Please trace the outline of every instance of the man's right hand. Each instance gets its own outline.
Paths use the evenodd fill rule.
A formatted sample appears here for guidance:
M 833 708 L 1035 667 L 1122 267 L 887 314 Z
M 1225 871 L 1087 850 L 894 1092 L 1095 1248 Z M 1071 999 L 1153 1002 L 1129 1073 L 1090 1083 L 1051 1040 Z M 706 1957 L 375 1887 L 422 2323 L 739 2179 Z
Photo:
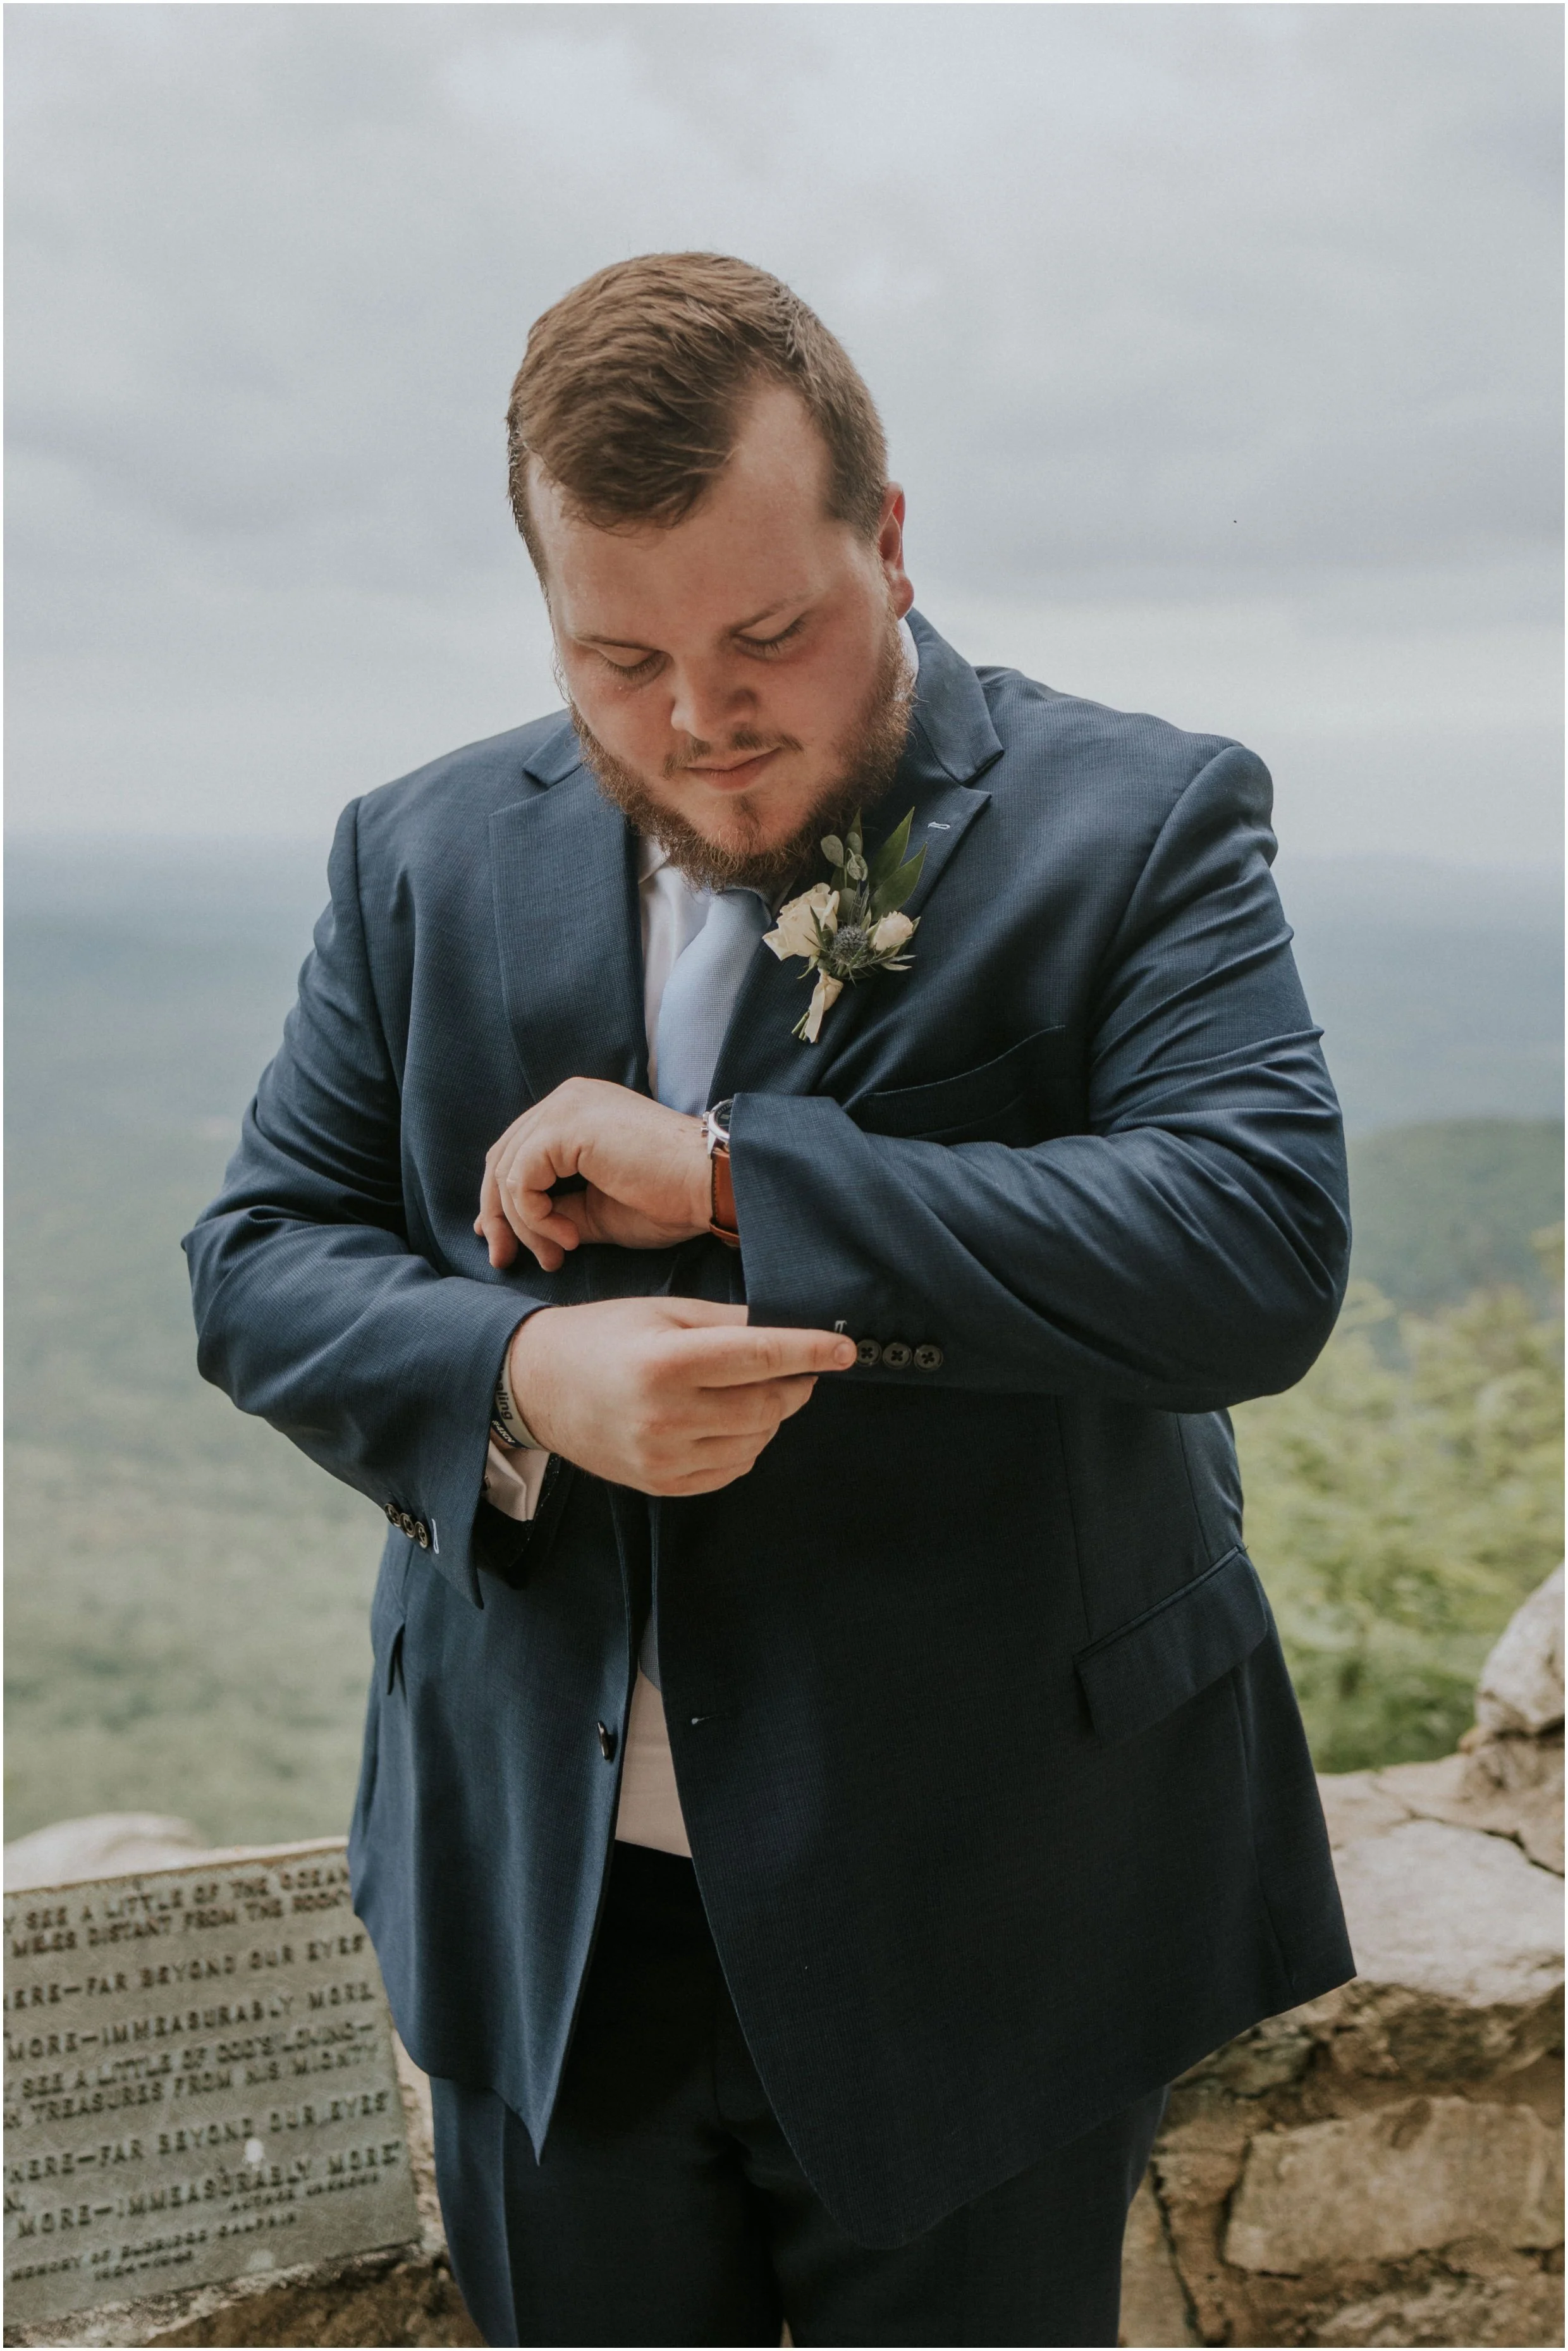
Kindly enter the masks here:
M 516 1405 L 543 1446 L 604 1479 L 657 1496 L 694 1495 L 719 1489 L 747 1473 L 783 1421 L 807 1404 L 820 1374 L 849 1368 L 856 1359 L 854 1342 L 837 1333 L 806 1329 L 751 1327 L 744 1307 L 682 1298 L 642 1298 L 534 1311 L 510 1342 L 508 1374 Z

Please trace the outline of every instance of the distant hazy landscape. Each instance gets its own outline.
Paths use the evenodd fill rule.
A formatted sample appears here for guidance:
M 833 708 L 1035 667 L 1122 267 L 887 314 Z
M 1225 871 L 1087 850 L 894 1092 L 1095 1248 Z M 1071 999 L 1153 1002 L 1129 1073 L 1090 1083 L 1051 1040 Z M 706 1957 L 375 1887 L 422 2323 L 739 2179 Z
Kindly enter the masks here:
M 7 1834 L 98 1810 L 185 1813 L 215 1839 L 258 1840 L 340 1831 L 351 1798 L 368 1648 L 365 1613 L 382 1526 L 379 1515 L 198 1380 L 179 1236 L 216 1186 L 255 1079 L 274 1048 L 322 893 L 323 851 L 283 848 L 66 848 L 21 841 L 7 861 Z M 1529 1236 L 1562 1217 L 1561 928 L 1548 883 L 1406 863 L 1296 863 L 1280 872 L 1302 969 L 1352 1129 L 1357 1273 L 1406 1307 L 1437 1309 L 1478 1285 L 1520 1282 L 1543 1309 L 1546 1289 Z

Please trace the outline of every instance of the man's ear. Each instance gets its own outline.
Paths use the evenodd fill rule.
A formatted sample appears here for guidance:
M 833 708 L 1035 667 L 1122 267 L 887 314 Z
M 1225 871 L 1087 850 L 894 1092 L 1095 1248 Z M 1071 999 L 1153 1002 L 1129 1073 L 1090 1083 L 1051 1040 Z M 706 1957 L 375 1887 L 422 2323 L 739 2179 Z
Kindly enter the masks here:
M 914 590 L 904 565 L 904 528 L 905 515 L 905 496 L 901 485 L 890 481 L 884 487 L 877 539 L 877 552 L 895 617 L 902 619 L 914 602 Z

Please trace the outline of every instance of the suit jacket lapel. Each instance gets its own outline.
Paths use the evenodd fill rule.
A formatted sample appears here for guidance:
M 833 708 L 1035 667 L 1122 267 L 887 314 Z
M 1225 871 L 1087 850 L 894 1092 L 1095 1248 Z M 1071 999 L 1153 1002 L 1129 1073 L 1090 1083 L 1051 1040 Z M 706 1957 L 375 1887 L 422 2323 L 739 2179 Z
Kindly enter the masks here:
M 566 721 L 528 765 L 528 773 L 546 789 L 494 813 L 491 822 L 495 909 L 504 999 L 513 1040 L 531 1096 L 537 1101 L 570 1076 L 588 1074 L 648 1092 L 635 833 L 583 768 L 570 723 Z M 872 849 L 914 807 L 911 842 L 927 849 L 920 883 L 905 911 L 919 916 L 989 796 L 975 781 L 1002 752 L 976 674 L 916 612 L 910 613 L 921 667 L 908 741 L 894 783 L 866 828 Z M 919 971 L 844 990 L 815 1046 L 807 1048 L 790 1033 L 810 998 L 803 966 L 758 948 L 737 1000 L 715 1072 L 713 1099 L 747 1091 L 817 1093 L 883 987 L 916 985 Z
M 490 820 L 495 911 L 504 1000 L 511 1034 L 529 1092 L 536 1102 L 571 1075 L 591 1076 L 648 1091 L 635 834 L 619 811 L 605 800 L 580 759 L 569 724 L 528 771 L 549 789 L 496 811 Z
M 920 671 L 908 742 L 893 783 L 866 828 L 868 846 L 873 851 L 913 807 L 910 846 L 927 850 L 921 878 L 905 911 L 917 917 L 931 899 L 972 821 L 990 798 L 974 780 L 1002 753 L 977 674 L 916 612 L 909 617 L 919 647 Z M 814 1093 L 831 1091 L 825 1079 L 859 1029 L 880 988 L 918 984 L 918 941 L 915 970 L 905 975 L 877 978 L 845 990 L 833 1006 L 816 1046 L 805 1046 L 790 1033 L 809 1002 L 810 980 L 798 958 L 784 963 L 760 947 L 739 993 L 715 1072 L 714 1099 L 750 1091 Z

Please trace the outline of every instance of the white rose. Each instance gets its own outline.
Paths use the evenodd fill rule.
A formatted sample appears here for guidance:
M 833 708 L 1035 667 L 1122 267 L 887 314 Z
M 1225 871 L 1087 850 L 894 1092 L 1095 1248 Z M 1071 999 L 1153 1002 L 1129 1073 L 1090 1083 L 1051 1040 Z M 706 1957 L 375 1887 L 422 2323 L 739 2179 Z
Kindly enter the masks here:
M 823 972 L 819 972 L 802 1034 L 804 1041 L 814 1043 L 818 1039 L 824 1016 L 841 992 L 843 982 Z
M 912 935 L 915 925 L 914 921 L 901 912 L 894 912 L 882 917 L 872 935 L 872 946 L 878 954 L 892 953 L 902 947 Z
M 790 901 L 780 911 L 777 927 L 766 935 L 764 942 L 780 960 L 793 956 L 814 957 L 818 948 L 817 925 L 829 934 L 836 932 L 839 893 L 821 882 L 806 893 Z

